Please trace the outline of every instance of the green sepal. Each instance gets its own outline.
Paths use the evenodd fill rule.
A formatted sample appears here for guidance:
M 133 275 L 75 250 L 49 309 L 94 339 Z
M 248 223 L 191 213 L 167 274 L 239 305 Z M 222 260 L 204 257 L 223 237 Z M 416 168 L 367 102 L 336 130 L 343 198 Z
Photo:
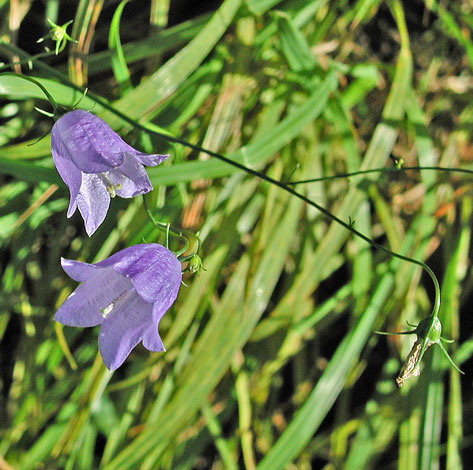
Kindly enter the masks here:
M 51 28 L 48 34 L 37 41 L 39 43 L 43 41 L 48 37 L 56 42 L 55 50 L 55 54 L 58 55 L 65 47 L 67 41 L 77 43 L 78 41 L 72 38 L 67 32 L 67 27 L 71 24 L 73 20 L 67 22 L 61 26 L 58 25 L 48 18 L 47 17 L 47 21 L 51 27 Z
M 435 316 L 430 316 L 423 319 L 413 330 L 393 333 L 376 331 L 377 334 L 388 335 L 417 334 L 417 339 L 412 348 L 396 380 L 399 387 L 401 388 L 405 380 L 412 376 L 418 376 L 420 373 L 420 363 L 426 350 L 433 344 L 438 344 L 452 366 L 459 372 L 464 374 L 452 360 L 441 341 L 448 342 L 454 341 L 446 339 L 441 336 L 442 328 L 440 320 Z M 410 327 L 414 325 L 408 323 Z
M 202 260 L 199 255 L 195 254 L 188 260 L 188 265 L 186 269 L 187 270 L 192 273 L 196 273 L 198 274 L 202 268 Z

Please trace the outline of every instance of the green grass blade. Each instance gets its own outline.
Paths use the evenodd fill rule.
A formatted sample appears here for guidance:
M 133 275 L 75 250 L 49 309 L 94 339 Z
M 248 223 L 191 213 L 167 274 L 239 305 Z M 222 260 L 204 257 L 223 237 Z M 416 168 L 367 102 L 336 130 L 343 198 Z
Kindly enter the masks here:
M 43 167 L 23 162 L 19 162 L 2 158 L 0 158 L 0 174 L 4 174 L 14 176 L 20 180 L 21 180 L 33 183 L 37 183 L 40 181 L 57 184 L 63 186 L 62 180 L 60 178 L 55 169 Z
M 42 78 L 37 79 L 51 94 L 58 104 L 67 106 L 71 106 L 81 99 L 80 105 L 85 109 L 94 109 L 94 112 L 100 112 L 103 108 L 85 94 L 85 96 L 80 92 L 66 85 L 64 85 L 52 79 Z M 33 98 L 45 100 L 44 94 L 39 87 L 18 77 L 0 74 L 0 96 L 7 96 L 11 99 L 18 100 Z
M 128 69 L 120 39 L 120 21 L 124 9 L 129 0 L 123 0 L 116 9 L 111 22 L 110 26 L 108 42 L 109 50 L 113 51 L 113 54 L 111 58 L 111 63 L 115 78 L 119 86 L 121 95 L 132 88 L 129 71 Z
M 116 107 L 122 112 L 136 119 L 141 119 L 150 114 L 181 85 L 202 62 L 228 27 L 241 5 L 241 0 L 226 0 L 215 13 L 207 24 L 201 31 L 190 43 L 144 82 L 132 90 L 116 103 Z M 116 116 L 106 113 L 105 118 L 112 127 L 117 120 Z
M 308 71 L 314 69 L 316 65 L 316 61 L 305 38 L 299 29 L 295 25 L 288 15 L 280 13 L 277 16 L 281 39 L 281 48 L 291 69 L 296 72 Z
M 374 323 L 379 315 L 379 310 L 389 297 L 394 284 L 393 276 L 389 274 L 384 276 L 372 298 L 372 302 L 366 309 L 355 328 L 347 335 L 337 349 L 330 362 L 305 403 L 299 410 L 289 425 L 258 466 L 256 470 L 271 470 L 284 469 L 298 454 L 306 445 L 332 406 L 344 386 L 347 376 L 372 332 Z
M 127 43 L 122 46 L 124 57 L 127 64 L 132 64 L 143 59 L 164 54 L 171 51 L 182 47 L 199 33 L 208 21 L 210 15 L 206 14 L 181 23 L 140 40 Z M 111 68 L 111 61 L 114 51 L 106 50 L 89 55 L 88 61 L 89 71 L 89 76 L 107 71 Z
M 455 271 L 452 275 L 454 279 L 449 291 L 452 297 L 446 300 L 451 305 L 450 314 L 445 319 L 444 328 L 445 334 L 449 334 L 451 338 L 458 340 L 460 316 L 458 307 L 461 293 L 461 283 L 466 275 L 465 267 L 468 262 L 468 254 L 471 238 L 471 230 L 470 225 L 472 206 L 472 202 L 470 198 L 465 198 L 462 204 L 462 228 L 459 235 L 457 247 L 452 258 L 456 258 L 455 263 L 451 263 L 451 269 Z M 464 412 L 460 379 L 460 375 L 455 370 L 450 370 L 450 387 L 448 401 L 448 426 L 447 449 L 447 462 L 446 466 L 447 470 L 460 470 L 464 467 L 462 466 L 463 416 Z M 444 292 L 444 302 L 445 300 L 445 290 Z
M 330 93 L 336 86 L 335 75 L 330 74 L 302 106 L 295 110 L 258 140 L 243 147 L 228 156 L 233 160 L 253 168 L 261 165 L 301 132 L 305 125 L 311 122 L 324 110 Z M 152 183 L 165 185 L 205 178 L 216 178 L 229 175 L 239 170 L 223 162 L 212 159 L 204 162 L 194 161 L 156 169 L 150 169 L 149 173 Z
M 214 314 L 194 351 L 195 360 L 191 359 L 178 380 L 178 389 L 173 401 L 164 409 L 159 422 L 152 425 L 103 469 L 108 470 L 136 468 L 136 464 L 152 449 L 159 448 L 164 450 L 178 430 L 193 416 L 222 375 L 228 368 L 234 353 L 244 344 L 265 308 L 283 267 L 290 241 L 296 227 L 301 206 L 300 201 L 293 199 L 289 203 L 285 218 L 274 231 L 273 237 L 246 290 L 244 305 L 238 300 L 245 291 L 246 275 L 249 268 L 249 259 L 246 255 L 240 260 L 239 267 L 235 273 L 234 282 L 230 283 L 219 307 L 219 312 Z

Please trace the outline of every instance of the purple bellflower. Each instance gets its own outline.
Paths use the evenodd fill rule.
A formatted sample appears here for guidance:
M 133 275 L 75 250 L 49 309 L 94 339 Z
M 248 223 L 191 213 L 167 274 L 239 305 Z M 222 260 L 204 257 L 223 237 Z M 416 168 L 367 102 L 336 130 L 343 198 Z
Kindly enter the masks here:
M 76 288 L 59 308 L 54 317 L 56 321 L 68 326 L 81 327 L 92 327 L 100 324 L 98 342 L 101 355 L 108 370 L 115 370 L 123 363 L 133 348 L 142 341 L 145 348 L 151 351 L 165 351 L 164 347 L 158 332 L 158 325 L 162 317 L 175 301 L 180 287 L 182 275 L 180 262 L 174 254 L 166 248 L 157 244 L 142 244 L 129 247 L 96 264 L 90 264 L 61 258 L 61 263 L 64 270 L 73 280 L 83 283 Z
M 74 110 L 64 115 L 56 121 L 51 130 L 51 150 L 53 159 L 58 172 L 70 191 L 70 199 L 67 216 L 71 217 L 78 207 L 84 220 L 87 234 L 92 235 L 105 218 L 110 202 L 110 197 L 118 196 L 128 198 L 147 193 L 153 189 L 143 165 L 156 166 L 165 160 L 169 155 L 150 155 L 139 152 L 125 142 L 100 118 L 84 110 Z

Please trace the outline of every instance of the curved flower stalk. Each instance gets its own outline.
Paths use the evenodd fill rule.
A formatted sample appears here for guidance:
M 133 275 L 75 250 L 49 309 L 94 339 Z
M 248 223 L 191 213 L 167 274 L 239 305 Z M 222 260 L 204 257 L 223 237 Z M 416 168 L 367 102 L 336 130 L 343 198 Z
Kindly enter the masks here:
M 401 260 L 415 264 L 423 268 L 429 275 L 433 282 L 435 290 L 435 300 L 432 314 L 427 320 L 433 323 L 438 321 L 438 315 L 440 304 L 440 287 L 434 272 L 424 263 L 392 251 L 369 238 L 354 228 L 351 220 L 347 222 L 337 217 L 321 205 L 293 189 L 291 185 L 320 180 L 316 179 L 287 182 L 277 180 L 265 174 L 244 165 L 221 154 L 164 133 L 148 128 L 112 107 L 100 97 L 88 94 L 98 103 L 125 121 L 133 125 L 137 128 L 149 134 L 158 136 L 170 142 L 179 144 L 191 149 L 204 153 L 243 171 L 278 187 L 316 209 L 328 218 L 345 228 L 354 235 L 380 250 Z M 408 361 L 414 357 L 413 370 L 417 372 L 420 360 L 427 347 L 433 343 L 427 340 L 421 348 L 422 352 L 411 351 Z M 463 169 L 456 169 L 452 170 L 439 167 L 416 167 L 419 169 L 444 170 L 467 172 Z M 453 363 L 439 339 L 437 343 L 456 369 L 460 370 Z M 355 173 L 356 174 L 384 171 L 386 169 L 371 169 Z M 17 53 L 23 52 L 7 44 L 10 49 Z M 79 87 L 71 83 L 71 87 L 79 91 L 84 91 Z M 392 171 L 398 171 L 405 168 L 400 161 L 400 167 Z M 407 378 L 402 371 L 399 377 L 404 377 L 402 382 Z M 341 177 L 347 177 L 355 174 L 346 174 Z M 416 330 L 404 333 L 416 333 Z M 385 334 L 397 334 L 395 333 L 381 333 Z M 412 372 L 409 376 L 415 374 Z
M 58 172 L 70 191 L 70 200 L 67 216 L 71 217 L 78 207 L 84 221 L 87 234 L 91 236 L 104 220 L 108 210 L 111 197 L 117 196 L 128 198 L 147 193 L 153 189 L 143 165 L 155 166 L 163 162 L 170 155 L 150 155 L 139 152 L 125 142 L 100 118 L 84 110 L 73 110 L 57 120 L 51 130 L 51 150 L 53 159 Z
M 151 351 L 165 351 L 164 346 L 158 332 L 158 327 L 160 320 L 176 299 L 182 279 L 180 262 L 174 254 L 166 248 L 158 244 L 141 244 L 127 248 L 98 263 L 90 264 L 61 258 L 61 263 L 64 270 L 72 279 L 81 283 L 57 310 L 54 319 L 64 325 L 78 327 L 90 327 L 101 325 L 98 340 L 100 353 L 108 370 L 115 370 L 123 363 L 133 348 L 142 341 L 145 348 Z

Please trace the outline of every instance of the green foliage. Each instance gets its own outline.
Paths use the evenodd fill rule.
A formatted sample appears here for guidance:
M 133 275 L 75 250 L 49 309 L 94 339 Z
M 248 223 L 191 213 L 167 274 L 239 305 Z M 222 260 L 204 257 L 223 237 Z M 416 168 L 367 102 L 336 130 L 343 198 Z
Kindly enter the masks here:
M 473 356 L 472 328 L 467 322 L 473 285 L 469 261 L 472 199 L 468 175 L 426 170 L 363 174 L 363 170 L 404 165 L 471 169 L 472 8 L 466 1 L 438 4 L 430 0 L 417 7 L 397 1 L 224 0 L 218 9 L 167 28 L 169 1 L 153 0 L 151 10 L 128 15 L 134 2 L 79 1 L 74 4 L 72 40 L 48 54 L 36 45 L 35 28 L 11 29 L 15 21 L 3 22 L 0 50 L 5 72 L 21 72 L 37 80 L 60 106 L 77 105 L 102 117 L 130 143 L 145 151 L 172 154 L 164 165 L 147 170 L 155 189 L 146 199 L 149 210 L 158 221 L 198 233 L 201 244 L 199 270 L 190 265 L 177 301 L 159 325 L 167 352 L 151 353 L 139 346 L 116 373 L 107 372 L 97 354 L 97 330 L 61 327 L 52 321 L 53 313 L 76 285 L 60 270 L 60 256 L 94 263 L 135 242 L 164 242 L 166 234 L 156 230 L 141 200 L 114 199 L 106 220 L 91 239 L 86 236 L 80 216 L 66 219 L 68 192 L 52 164 L 49 136 L 32 145 L 53 123 L 33 107 L 47 108 L 45 92 L 35 83 L 10 73 L 0 75 L 0 239 L 2 288 L 0 322 L 0 467 L 22 469 L 250 469 L 398 469 L 462 468 L 470 446 L 461 424 L 471 418 L 469 379 L 459 376 L 436 346 L 426 350 L 419 378 L 411 377 L 400 391 L 394 382 L 415 338 L 373 335 L 374 330 L 404 331 L 406 321 L 416 325 L 432 311 L 431 279 L 421 277 L 421 268 L 374 249 L 316 210 L 280 188 L 198 150 L 202 147 L 278 181 L 296 181 L 361 171 L 357 176 L 299 184 L 295 189 L 371 239 L 400 254 L 428 263 L 442 280 L 441 335 L 458 341 L 444 346 L 468 375 L 467 361 Z M 30 5 L 20 12 L 0 1 L 1 17 L 22 22 Z M 57 14 L 56 2 L 46 1 L 50 24 L 60 24 Z M 48 32 L 47 19 L 35 17 L 38 36 Z M 171 239 L 171 249 L 182 248 Z M 82 97 L 85 83 L 91 91 Z

